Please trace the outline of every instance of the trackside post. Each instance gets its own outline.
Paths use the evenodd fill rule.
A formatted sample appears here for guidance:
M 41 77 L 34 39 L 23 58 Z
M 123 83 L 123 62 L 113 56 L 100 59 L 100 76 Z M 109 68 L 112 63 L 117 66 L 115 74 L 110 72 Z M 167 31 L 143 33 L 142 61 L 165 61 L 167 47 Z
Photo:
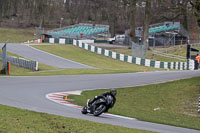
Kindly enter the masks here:
M 7 62 L 7 74 L 10 75 L 10 62 Z

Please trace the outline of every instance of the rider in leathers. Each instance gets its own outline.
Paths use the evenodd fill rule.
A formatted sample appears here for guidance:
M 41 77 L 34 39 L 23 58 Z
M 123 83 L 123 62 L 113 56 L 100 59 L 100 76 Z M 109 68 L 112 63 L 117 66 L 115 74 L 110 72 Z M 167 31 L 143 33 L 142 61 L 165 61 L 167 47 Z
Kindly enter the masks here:
M 118 92 L 114 89 L 111 89 L 110 92 L 106 92 L 102 94 L 99 96 L 95 96 L 93 100 L 91 101 L 92 100 L 88 100 L 87 104 L 88 102 L 88 106 L 91 114 L 92 112 L 93 114 L 95 107 L 96 106 L 91 106 L 94 101 L 99 98 L 103 96 L 104 97 L 105 97 L 108 103 L 109 107 L 108 109 L 113 107 L 116 101 L 116 97 L 115 97 L 117 93 Z

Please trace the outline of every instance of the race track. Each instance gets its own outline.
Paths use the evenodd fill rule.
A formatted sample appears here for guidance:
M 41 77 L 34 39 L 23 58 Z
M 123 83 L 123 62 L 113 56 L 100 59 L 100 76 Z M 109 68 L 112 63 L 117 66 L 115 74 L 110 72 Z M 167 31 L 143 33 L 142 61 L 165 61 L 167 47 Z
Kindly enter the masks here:
M 164 71 L 162 72 L 154 72 L 138 73 L 116 74 L 87 75 L 60 76 L 53 76 L 45 77 L 47 76 L 35 77 L 0 77 L 0 104 L 11 106 L 24 109 L 58 115 L 68 117 L 78 118 L 97 122 L 123 126 L 125 127 L 141 129 L 160 132 L 173 133 L 200 133 L 200 131 L 196 130 L 158 124 L 147 122 L 139 121 L 135 119 L 129 119 L 112 116 L 105 114 L 99 117 L 95 117 L 88 115 L 82 115 L 79 109 L 66 106 L 56 103 L 47 99 L 45 96 L 50 93 L 61 92 L 90 89 L 114 88 L 135 86 L 149 84 L 157 83 L 175 80 L 193 77 L 200 76 L 200 71 Z
M 8 51 L 12 53 L 16 54 L 20 56 L 25 57 L 32 60 L 37 61 L 40 63 L 55 67 L 60 68 L 81 69 L 79 68 L 92 69 L 94 68 L 77 62 L 76 62 L 60 57 L 57 56 L 40 50 L 34 48 L 26 45 L 20 44 L 7 44 L 7 51 Z M 0 48 L 2 48 L 4 44 L 0 44 Z

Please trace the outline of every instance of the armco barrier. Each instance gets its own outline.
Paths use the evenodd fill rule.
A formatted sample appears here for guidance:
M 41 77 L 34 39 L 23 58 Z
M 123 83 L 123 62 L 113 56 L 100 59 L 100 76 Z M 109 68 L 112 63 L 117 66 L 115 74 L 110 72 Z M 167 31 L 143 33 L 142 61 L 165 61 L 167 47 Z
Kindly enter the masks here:
M 73 39 L 65 39 L 59 38 L 61 39 L 57 38 L 51 38 L 47 39 L 44 39 L 44 42 L 47 43 L 52 43 L 65 44 L 73 44 Z
M 143 66 L 145 66 L 157 68 L 169 69 L 184 70 L 194 70 L 194 60 L 187 60 L 187 62 L 167 62 L 157 61 L 146 59 L 139 58 L 117 53 L 106 49 L 97 47 L 92 45 L 86 44 L 88 43 L 83 43 L 83 41 L 79 40 L 66 39 L 50 38 L 51 39 L 46 39 L 45 42 L 50 43 L 67 44 L 72 44 L 75 46 L 77 46 L 86 50 L 102 55 L 118 60 L 126 62 Z
M 36 71 L 38 70 L 38 62 L 36 61 L 32 61 L 21 58 L 19 58 L 11 56 L 7 56 L 7 61 L 14 65 L 22 67 Z M 2 54 L 0 54 L 0 60 L 2 60 Z

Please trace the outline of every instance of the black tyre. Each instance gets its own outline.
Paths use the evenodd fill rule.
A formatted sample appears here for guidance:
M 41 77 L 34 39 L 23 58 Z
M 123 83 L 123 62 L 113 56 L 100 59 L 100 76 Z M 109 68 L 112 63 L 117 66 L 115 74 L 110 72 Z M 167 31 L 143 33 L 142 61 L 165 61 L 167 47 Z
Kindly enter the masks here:
M 102 104 L 100 104 L 100 105 L 96 107 L 94 113 L 93 114 L 94 116 L 98 116 L 102 114 L 102 113 L 106 111 L 106 106 Z
M 82 109 L 81 113 L 83 114 L 87 114 L 88 112 L 87 111 L 87 107 L 85 105 Z

